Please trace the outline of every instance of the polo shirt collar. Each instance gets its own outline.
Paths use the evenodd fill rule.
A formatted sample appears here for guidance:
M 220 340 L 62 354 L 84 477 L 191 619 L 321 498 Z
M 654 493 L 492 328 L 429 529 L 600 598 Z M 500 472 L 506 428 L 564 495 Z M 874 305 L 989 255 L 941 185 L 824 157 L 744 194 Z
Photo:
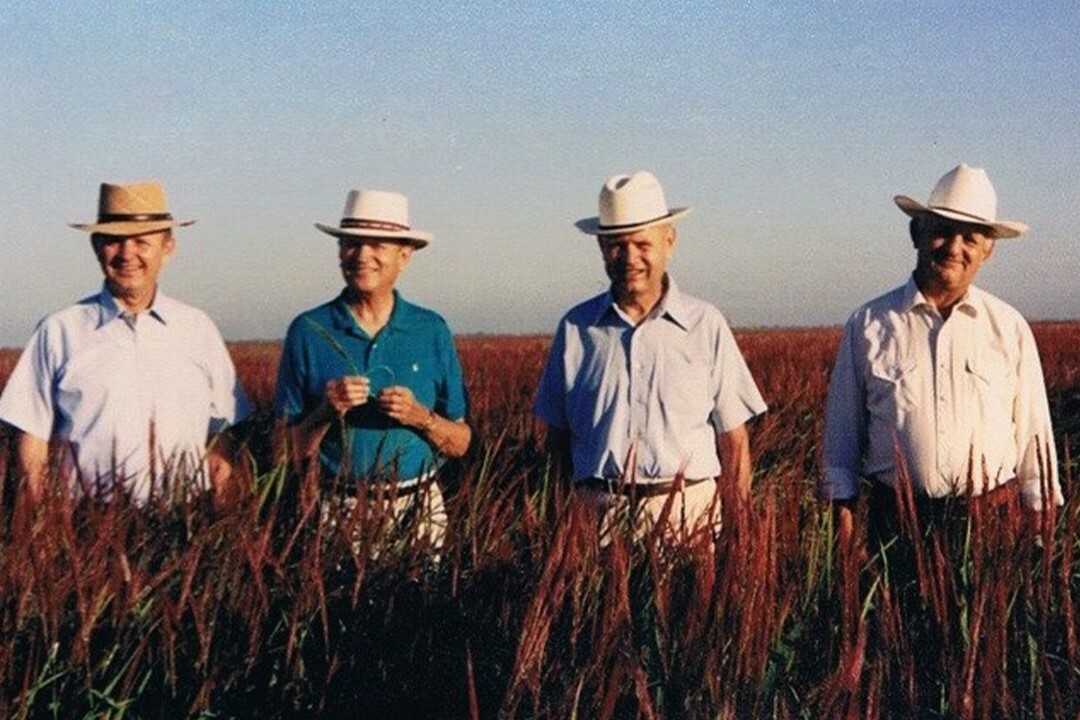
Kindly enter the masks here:
M 917 308 L 922 307 L 934 309 L 933 304 L 928 301 L 918 288 L 912 274 L 905 285 L 902 298 L 902 307 L 907 311 L 912 311 Z M 982 291 L 972 285 L 962 299 L 958 302 L 954 308 L 973 318 L 978 316 L 978 306 L 981 300 Z
M 361 328 L 352 313 L 345 299 L 345 290 L 343 290 L 335 300 L 331 306 L 332 321 L 336 329 L 346 332 L 350 332 L 364 337 L 368 337 L 367 333 Z M 399 292 L 395 289 L 393 293 L 394 302 L 390 317 L 381 332 L 388 330 L 400 330 L 407 329 L 412 306 L 400 296 Z
M 646 319 L 666 318 L 685 330 L 689 327 L 689 314 L 682 296 L 675 282 L 669 275 L 665 275 L 666 289 L 659 302 Z M 597 326 L 607 317 L 609 313 L 618 315 L 614 298 L 610 288 L 604 295 L 599 311 L 592 324 Z
M 97 299 L 99 310 L 99 317 L 98 328 L 100 328 L 125 314 L 115 297 L 108 288 L 107 283 L 103 283 L 102 288 Z M 162 324 L 167 324 L 167 318 L 175 305 L 174 301 L 163 294 L 159 286 L 155 293 L 155 297 L 151 305 L 144 313 Z

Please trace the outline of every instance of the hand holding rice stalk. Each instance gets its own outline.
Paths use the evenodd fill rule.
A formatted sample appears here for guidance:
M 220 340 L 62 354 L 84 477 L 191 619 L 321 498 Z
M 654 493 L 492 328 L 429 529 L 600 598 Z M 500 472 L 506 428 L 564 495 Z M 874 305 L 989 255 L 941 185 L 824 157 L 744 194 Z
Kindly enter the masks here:
M 352 373 L 329 381 L 326 387 L 325 397 L 340 419 L 352 408 L 366 403 L 372 397 L 393 384 L 395 378 L 392 369 L 384 365 L 369 370 L 367 374 L 363 374 L 356 363 L 345 349 L 328 330 L 308 317 L 307 321 L 335 352 L 345 360 Z

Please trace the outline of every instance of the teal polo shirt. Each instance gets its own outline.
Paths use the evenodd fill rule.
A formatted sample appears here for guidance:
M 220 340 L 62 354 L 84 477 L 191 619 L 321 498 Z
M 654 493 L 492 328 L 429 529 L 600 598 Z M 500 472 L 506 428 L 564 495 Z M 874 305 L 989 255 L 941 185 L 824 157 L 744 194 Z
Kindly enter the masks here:
M 289 326 L 280 363 L 275 398 L 275 414 L 291 425 L 301 420 L 321 402 L 328 381 L 347 375 L 365 375 L 371 378 L 373 393 L 393 384 L 408 387 L 419 402 L 452 421 L 464 419 L 468 407 L 460 364 L 449 327 L 439 314 L 405 301 L 395 290 L 393 311 L 387 323 L 373 338 L 359 326 L 342 296 L 299 315 Z M 373 400 L 347 412 L 343 429 L 335 422 L 320 443 L 319 456 L 322 466 L 331 476 L 345 478 L 347 482 L 394 479 L 408 481 L 434 469 L 441 461 L 418 431 L 403 426 L 381 413 Z

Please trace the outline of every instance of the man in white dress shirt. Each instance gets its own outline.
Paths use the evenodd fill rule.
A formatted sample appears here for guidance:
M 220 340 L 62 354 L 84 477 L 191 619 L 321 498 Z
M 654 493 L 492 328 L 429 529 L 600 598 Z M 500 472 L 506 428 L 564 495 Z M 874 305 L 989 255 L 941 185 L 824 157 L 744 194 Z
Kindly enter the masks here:
M 558 325 L 533 409 L 548 426 L 550 447 L 570 457 L 576 493 L 603 511 L 607 520 L 634 502 L 636 528 L 643 531 L 660 520 L 669 496 L 675 493 L 666 517 L 671 525 L 695 530 L 711 512 L 715 523 L 717 479 L 722 478 L 741 497 L 749 495 L 751 475 L 750 441 L 745 422 L 767 409 L 723 315 L 711 304 L 682 293 L 666 270 L 676 242 L 675 224 L 690 208 L 669 208 L 658 180 L 648 171 L 608 178 L 599 195 L 599 216 L 578 221 L 579 230 L 596 236 L 611 289 L 571 309 Z
M 874 512 L 874 494 L 890 499 L 905 477 L 917 501 L 930 506 L 939 502 L 994 502 L 1017 496 L 1027 508 L 1037 511 L 1062 502 L 1055 448 L 1041 366 L 1030 327 L 1015 309 L 972 284 L 982 264 L 992 256 L 997 239 L 1015 238 L 1027 231 L 1026 224 L 997 219 L 997 196 L 985 170 L 960 164 L 940 179 L 925 205 L 903 195 L 894 202 L 910 217 L 910 234 L 917 253 L 916 269 L 905 284 L 861 307 L 848 319 L 831 379 L 825 424 L 823 495 L 839 505 L 841 532 L 851 533 L 850 501 L 857 497 L 861 478 L 869 481 L 872 492 L 871 523 L 886 523 L 890 519 Z
M 56 440 L 62 452 L 61 481 L 82 487 L 88 494 L 110 498 L 120 489 L 139 502 L 186 487 L 205 488 L 208 479 L 216 490 L 223 490 L 231 472 L 228 443 L 221 431 L 244 418 L 250 409 L 218 329 L 203 312 L 162 294 L 157 278 L 175 250 L 174 228 L 194 223 L 176 221 L 168 211 L 164 191 L 156 181 L 129 185 L 101 184 L 97 222 L 71 226 L 91 234 L 91 244 L 105 278 L 101 291 L 40 321 L 0 397 L 0 420 L 16 430 L 16 464 L 33 501 L 40 500 L 50 476 L 49 443 Z

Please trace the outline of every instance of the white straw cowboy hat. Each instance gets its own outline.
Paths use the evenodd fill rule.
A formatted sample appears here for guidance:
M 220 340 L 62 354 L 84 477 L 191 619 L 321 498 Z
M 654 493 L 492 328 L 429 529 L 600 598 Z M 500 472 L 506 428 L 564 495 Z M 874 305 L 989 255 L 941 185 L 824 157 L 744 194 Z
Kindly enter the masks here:
M 894 196 L 894 201 L 901 210 L 911 217 L 928 213 L 963 222 L 987 226 L 992 229 L 994 238 L 1013 238 L 1025 233 L 1030 228 L 1025 223 L 996 219 L 997 199 L 996 193 L 984 169 L 961 164 L 942 177 L 934 188 L 925 206 L 912 198 L 901 195 Z
M 196 220 L 180 221 L 174 220 L 168 209 L 165 194 L 161 184 L 155 180 L 126 185 L 102 183 L 100 187 L 98 217 L 96 223 L 70 224 L 72 228 L 83 231 L 111 235 L 133 235 L 151 233 L 170 228 L 193 225 Z
M 577 228 L 586 234 L 599 235 L 631 233 L 657 224 L 673 222 L 689 213 L 691 208 L 687 207 L 668 208 L 662 188 L 656 177 L 647 171 L 639 171 L 631 175 L 614 175 L 604 183 L 599 196 L 599 216 L 582 219 L 575 223 Z
M 350 190 L 347 197 L 342 218 L 338 227 L 316 223 L 316 227 L 323 232 L 338 237 L 368 237 L 402 241 L 419 249 L 424 247 L 433 240 L 433 233 L 411 229 L 408 217 L 408 201 L 405 195 L 393 192 L 366 189 Z

